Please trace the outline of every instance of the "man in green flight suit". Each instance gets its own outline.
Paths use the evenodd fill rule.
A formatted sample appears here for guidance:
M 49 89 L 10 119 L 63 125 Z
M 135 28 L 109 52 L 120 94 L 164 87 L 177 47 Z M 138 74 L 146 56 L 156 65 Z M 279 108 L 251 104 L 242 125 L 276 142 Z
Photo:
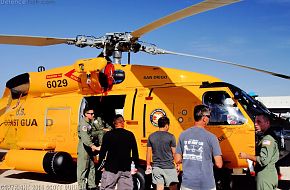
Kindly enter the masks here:
M 99 128 L 102 128 L 97 124 L 93 124 L 94 118 L 94 110 L 86 107 L 83 112 L 84 118 L 80 119 L 80 121 L 78 127 L 78 133 L 79 141 L 78 148 L 77 171 L 77 176 L 78 186 L 80 190 L 90 189 L 95 190 L 93 189 L 97 189 L 96 181 L 95 180 L 95 175 L 94 154 L 95 152 L 100 150 L 100 146 L 96 146 L 94 143 L 94 138 L 96 138 L 99 132 Z
M 255 119 L 255 125 L 256 133 L 261 135 L 261 137 L 258 143 L 256 152 L 257 156 L 248 154 L 243 152 L 242 151 L 239 155 L 240 158 L 252 160 L 252 161 L 256 162 L 255 170 L 256 172 L 257 186 L 257 190 L 272 190 L 277 188 L 278 184 L 278 176 L 277 171 L 275 165 L 279 158 L 279 153 L 278 142 L 274 133 L 270 128 L 270 120 L 268 116 L 263 114 L 258 114 Z

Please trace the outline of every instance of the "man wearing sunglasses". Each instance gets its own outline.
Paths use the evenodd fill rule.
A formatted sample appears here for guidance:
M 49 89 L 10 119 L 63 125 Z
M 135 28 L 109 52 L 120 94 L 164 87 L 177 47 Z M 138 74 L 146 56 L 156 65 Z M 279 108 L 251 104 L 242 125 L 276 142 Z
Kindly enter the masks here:
M 208 106 L 204 105 L 197 105 L 194 109 L 194 119 L 195 121 L 194 126 L 189 128 L 182 132 L 179 138 L 175 156 L 175 161 L 177 165 L 177 168 L 179 168 L 179 164 L 183 164 L 183 172 L 182 177 L 181 190 L 190 190 L 203 189 L 212 190 L 216 189 L 215 181 L 213 171 L 213 164 L 212 160 L 214 160 L 214 164 L 217 168 L 221 168 L 223 164 L 221 155 L 222 155 L 218 140 L 216 136 L 210 132 L 205 129 L 210 119 L 210 110 Z
M 93 142 L 94 134 L 95 134 L 97 129 L 96 128 L 93 124 L 94 118 L 94 110 L 86 107 L 83 112 L 84 117 L 80 120 L 78 128 L 78 133 L 79 141 L 78 148 L 77 171 L 77 176 L 78 186 L 80 190 L 90 189 L 92 190 L 97 189 L 95 178 L 96 177 L 95 173 L 94 156 L 94 152 L 99 151 L 101 147 L 97 147 Z

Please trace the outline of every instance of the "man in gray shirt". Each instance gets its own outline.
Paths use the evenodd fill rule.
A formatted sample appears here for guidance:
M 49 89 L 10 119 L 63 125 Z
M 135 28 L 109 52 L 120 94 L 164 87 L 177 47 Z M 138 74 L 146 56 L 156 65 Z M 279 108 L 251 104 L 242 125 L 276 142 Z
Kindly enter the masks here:
M 158 123 L 159 130 L 151 134 L 148 139 L 147 148 L 147 153 L 146 160 L 147 166 L 146 171 L 151 170 L 151 156 L 152 154 L 153 163 L 152 178 L 152 182 L 157 185 L 157 190 L 163 190 L 165 186 L 170 188 L 170 190 L 176 190 L 178 181 L 177 172 L 175 168 L 174 160 L 174 156 L 176 148 L 176 142 L 175 138 L 172 134 L 168 132 L 169 128 L 169 120 L 166 116 L 159 118 Z
M 181 190 L 212 190 L 216 189 L 214 176 L 213 171 L 213 165 L 212 160 L 214 160 L 214 164 L 219 168 L 221 168 L 223 164 L 221 155 L 222 155 L 218 140 L 216 136 L 210 132 L 205 129 L 205 127 L 208 123 L 210 118 L 210 110 L 207 106 L 203 105 L 199 105 L 194 108 L 194 117 L 195 121 L 194 126 L 182 132 L 179 138 L 175 156 L 175 161 L 178 165 L 182 163 L 183 172 L 182 179 Z

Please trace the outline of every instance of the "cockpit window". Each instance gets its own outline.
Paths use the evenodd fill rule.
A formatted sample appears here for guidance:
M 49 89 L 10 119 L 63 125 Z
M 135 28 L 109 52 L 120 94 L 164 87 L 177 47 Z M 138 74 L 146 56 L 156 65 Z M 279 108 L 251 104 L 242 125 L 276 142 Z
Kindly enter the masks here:
M 204 104 L 209 106 L 211 110 L 211 115 L 209 125 L 240 125 L 245 123 L 246 121 L 245 117 L 243 115 L 231 97 L 224 91 L 209 91 L 204 94 L 203 101 Z
M 237 98 L 238 100 L 245 110 L 249 115 L 254 122 L 254 116 L 258 114 L 264 113 L 270 115 L 271 115 L 271 112 L 261 103 L 257 100 L 256 100 L 245 92 L 244 91 L 240 91 L 240 92 L 241 93 L 235 92 L 238 93 Z

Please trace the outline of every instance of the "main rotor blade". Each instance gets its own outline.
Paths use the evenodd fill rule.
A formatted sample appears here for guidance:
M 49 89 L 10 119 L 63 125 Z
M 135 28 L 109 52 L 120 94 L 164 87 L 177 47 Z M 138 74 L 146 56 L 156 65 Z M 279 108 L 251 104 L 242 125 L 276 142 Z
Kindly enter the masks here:
M 241 1 L 239 0 L 206 0 L 202 2 L 191 6 L 182 10 L 176 12 L 170 15 L 164 17 L 134 31 L 130 34 L 133 36 L 133 40 L 135 40 L 147 33 L 160 27 L 176 21 L 196 14 L 203 12 L 230 4 Z
M 256 68 L 243 65 L 238 64 L 233 62 L 227 61 L 211 58 L 199 56 L 188 54 L 181 53 L 168 51 L 164 50 L 162 51 L 165 51 L 161 54 L 170 54 L 184 56 L 196 58 L 206 60 L 217 62 L 233 66 L 244 68 L 251 70 L 268 74 L 285 79 L 286 79 L 290 80 L 290 76 L 282 74 L 269 71 Z
M 29 36 L 25 36 L 9 35 L 0 35 L 0 44 L 6 44 L 21 45 L 40 46 L 46 46 L 58 44 L 66 43 L 70 41 L 74 41 L 75 39 L 58 38 L 48 37 Z

